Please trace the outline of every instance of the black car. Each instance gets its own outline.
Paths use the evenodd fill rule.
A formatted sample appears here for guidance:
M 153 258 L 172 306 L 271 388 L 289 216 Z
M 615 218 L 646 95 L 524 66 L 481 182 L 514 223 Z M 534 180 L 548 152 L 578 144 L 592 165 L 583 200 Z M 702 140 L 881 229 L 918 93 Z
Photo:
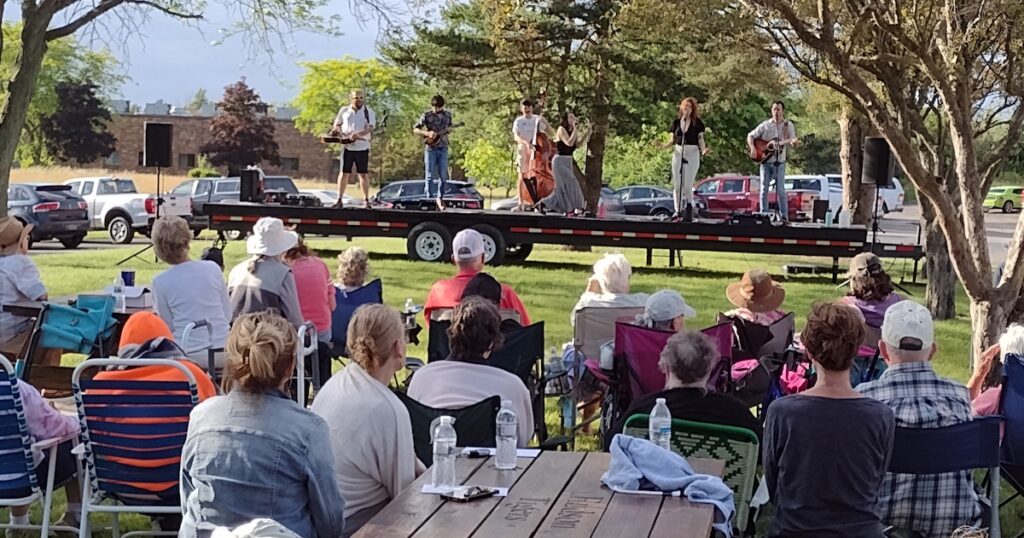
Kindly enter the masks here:
M 671 191 L 665 188 L 653 186 L 630 186 L 622 188 L 617 191 L 623 203 L 627 215 L 642 215 L 667 218 L 674 212 L 674 203 Z M 697 211 L 700 215 L 706 208 L 706 203 L 699 198 L 695 197 L 694 202 Z
M 619 189 L 617 192 L 622 200 L 627 215 L 643 215 L 665 217 L 670 216 L 674 210 L 674 206 L 672 194 L 669 190 L 663 188 L 651 186 L 630 186 Z
M 90 227 L 87 202 L 71 190 L 71 186 L 65 185 L 33 184 L 11 184 L 8 191 L 8 214 L 34 226 L 29 240 L 33 242 L 57 238 L 65 248 L 72 249 L 78 247 L 87 234 Z
M 399 209 L 436 209 L 435 201 L 426 196 L 425 184 L 424 180 L 406 180 L 391 182 L 383 187 L 371 197 L 372 206 Z M 465 209 L 483 209 L 484 197 L 474 188 L 472 183 L 460 181 L 447 181 L 443 200 L 446 206 Z

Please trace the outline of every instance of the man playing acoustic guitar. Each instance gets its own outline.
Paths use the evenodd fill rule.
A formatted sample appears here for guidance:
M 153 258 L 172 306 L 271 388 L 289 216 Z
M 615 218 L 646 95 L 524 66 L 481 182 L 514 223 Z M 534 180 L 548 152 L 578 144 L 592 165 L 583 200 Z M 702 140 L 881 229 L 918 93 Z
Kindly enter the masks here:
M 355 168 L 364 198 L 364 207 L 370 208 L 369 189 L 369 156 L 372 137 L 376 122 L 375 112 L 364 104 L 364 95 L 362 90 L 354 89 L 350 93 L 350 104 L 342 107 L 339 111 L 334 121 L 331 134 L 340 136 L 342 144 L 341 169 L 338 179 L 338 200 L 335 207 L 341 207 L 346 187 L 350 182 L 353 168 Z
M 445 101 L 441 95 L 435 95 L 431 100 L 431 109 L 424 113 L 414 127 L 413 133 L 424 138 L 425 188 L 425 194 L 429 197 L 435 198 L 439 211 L 444 209 L 443 197 L 449 176 L 448 169 L 448 132 L 459 125 L 453 125 L 451 112 L 444 109 Z M 439 183 L 438 188 L 434 188 L 435 180 Z
M 775 101 L 771 107 L 772 117 L 760 124 L 748 134 L 747 141 L 750 157 L 760 163 L 760 212 L 764 213 L 768 212 L 768 190 L 774 178 L 780 220 L 786 223 L 789 219 L 787 195 L 785 189 L 785 173 L 786 151 L 788 146 L 798 147 L 799 143 L 793 123 L 784 117 L 785 106 L 781 101 Z

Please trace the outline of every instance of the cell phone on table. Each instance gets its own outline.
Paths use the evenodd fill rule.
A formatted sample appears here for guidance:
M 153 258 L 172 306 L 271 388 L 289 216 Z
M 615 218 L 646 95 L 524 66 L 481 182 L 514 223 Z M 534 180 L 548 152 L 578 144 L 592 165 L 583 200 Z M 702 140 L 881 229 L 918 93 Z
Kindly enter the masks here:
M 476 486 L 463 486 L 458 487 L 447 493 L 441 494 L 442 499 L 458 502 L 469 502 L 475 500 L 493 496 L 499 491 L 491 488 Z

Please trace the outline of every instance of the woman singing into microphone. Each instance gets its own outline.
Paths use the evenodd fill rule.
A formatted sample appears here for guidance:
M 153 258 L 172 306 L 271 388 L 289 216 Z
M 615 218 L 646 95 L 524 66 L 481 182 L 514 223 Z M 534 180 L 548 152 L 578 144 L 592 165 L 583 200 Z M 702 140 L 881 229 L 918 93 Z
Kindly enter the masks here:
M 693 185 L 699 169 L 701 156 L 710 153 L 704 139 L 705 126 L 698 114 L 698 104 L 695 98 L 687 97 L 680 102 L 678 109 L 678 116 L 671 124 L 669 130 L 672 139 L 660 147 L 673 147 L 672 168 L 671 172 L 675 213 L 672 217 L 674 221 L 682 220 L 689 222 L 693 220 Z

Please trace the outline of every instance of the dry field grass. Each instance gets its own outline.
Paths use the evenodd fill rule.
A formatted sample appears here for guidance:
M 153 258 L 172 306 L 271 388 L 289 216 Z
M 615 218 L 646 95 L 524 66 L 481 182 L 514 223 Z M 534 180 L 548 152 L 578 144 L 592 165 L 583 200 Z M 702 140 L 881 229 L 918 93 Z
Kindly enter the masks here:
M 60 183 L 76 177 L 92 177 L 113 175 L 133 179 L 138 190 L 145 193 L 156 193 L 157 178 L 155 173 L 142 173 L 127 171 L 115 171 L 99 168 L 45 167 L 31 167 L 11 170 L 11 181 L 17 183 Z M 170 190 L 188 178 L 182 175 L 161 174 L 161 180 L 165 191 Z M 296 179 L 296 184 L 301 188 L 330 188 L 332 184 L 305 179 Z

